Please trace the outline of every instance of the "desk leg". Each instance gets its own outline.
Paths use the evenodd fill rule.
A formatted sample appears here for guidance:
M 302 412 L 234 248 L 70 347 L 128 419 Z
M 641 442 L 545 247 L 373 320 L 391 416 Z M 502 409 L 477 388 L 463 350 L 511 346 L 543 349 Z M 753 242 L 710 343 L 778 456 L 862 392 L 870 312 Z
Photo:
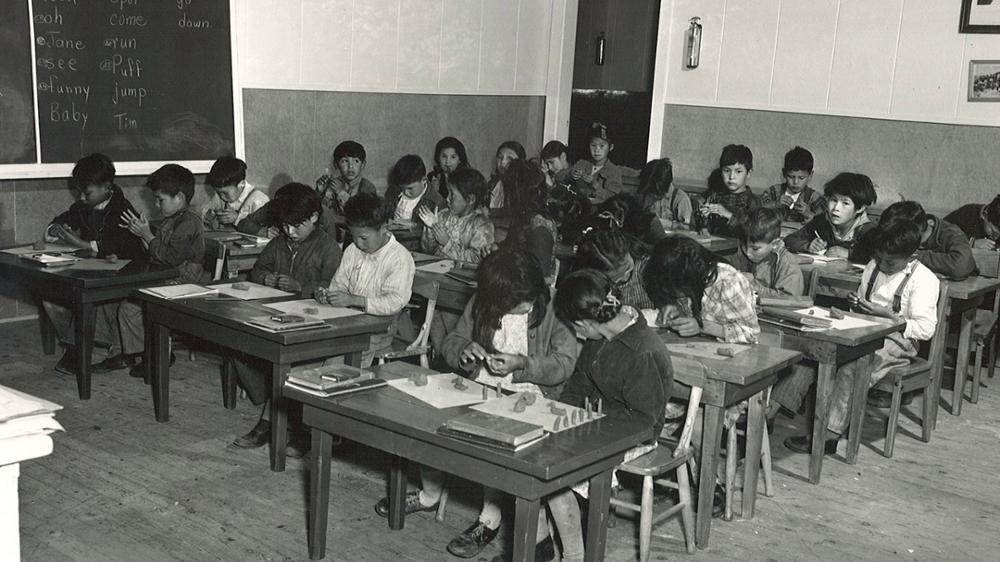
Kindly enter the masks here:
M 856 464 L 864 427 L 864 418 L 867 405 L 867 394 L 873 356 L 869 354 L 857 360 L 853 383 L 850 416 L 848 428 L 848 446 L 846 456 L 846 462 L 851 465 Z
M 589 501 L 587 525 L 587 541 L 585 547 L 585 560 L 589 562 L 598 562 L 604 560 L 607 537 L 607 521 L 609 517 L 611 486 L 611 469 L 593 476 L 589 481 Z
M 308 514 L 309 519 L 308 528 L 308 544 L 310 560 L 322 559 L 325 555 L 329 494 L 330 470 L 330 462 L 332 443 L 332 435 L 312 427 L 311 432 L 310 474 L 310 498 Z
M 161 324 L 152 324 L 148 332 L 151 338 L 147 342 L 148 347 L 146 353 L 152 362 L 148 364 L 148 374 L 151 378 L 151 383 L 156 421 L 165 422 L 169 421 L 169 362 L 170 344 L 169 339 L 170 329 Z
M 967 374 L 972 332 L 976 309 L 971 308 L 963 312 L 961 320 L 960 332 L 956 359 L 951 413 L 955 416 L 960 415 L 964 398 L 964 391 Z
M 272 367 L 272 395 L 270 403 L 271 436 L 270 445 L 270 457 L 271 470 L 277 472 L 284 471 L 286 458 L 287 436 L 287 400 L 283 398 L 283 385 L 290 368 L 290 364 L 284 364 L 274 363 Z
M 85 400 L 91 398 L 91 382 L 90 363 L 91 363 L 96 312 L 93 303 L 80 303 L 75 306 L 75 340 L 77 347 L 77 380 L 79 397 Z
M 707 548 L 712 518 L 714 490 L 716 483 L 716 473 L 720 451 L 720 435 L 724 419 L 725 409 L 717 406 L 705 405 L 704 410 L 704 416 L 699 484 L 699 490 L 696 520 L 696 545 L 701 549 Z
M 405 520 L 405 507 L 406 487 L 407 481 L 406 474 L 407 460 L 399 456 L 393 456 L 390 467 L 389 482 L 389 512 L 388 523 L 391 530 L 399 530 L 404 528 Z
M 836 370 L 836 364 L 822 362 L 818 364 L 818 370 L 812 434 L 812 448 L 809 466 L 809 481 L 814 484 L 819 484 L 824 451 L 826 428 L 828 422 L 829 400 L 832 389 L 833 377 Z
M 39 325 L 44 355 L 51 355 L 55 353 L 56 334 L 53 324 L 45 309 L 42 298 L 37 298 L 36 302 L 39 318 Z
M 765 430 L 764 415 L 764 400 L 767 389 L 756 394 L 749 399 L 747 417 L 746 450 L 744 462 L 744 476 L 742 498 L 742 518 L 751 519 L 754 513 L 763 439 L 763 434 Z
M 515 500 L 515 526 L 513 536 L 513 554 L 512 561 L 517 562 L 534 562 L 538 519 L 541 499 L 529 500 L 518 496 Z M 604 511 L 608 510 L 608 503 L 605 502 Z M 593 510 L 595 505 L 591 504 Z

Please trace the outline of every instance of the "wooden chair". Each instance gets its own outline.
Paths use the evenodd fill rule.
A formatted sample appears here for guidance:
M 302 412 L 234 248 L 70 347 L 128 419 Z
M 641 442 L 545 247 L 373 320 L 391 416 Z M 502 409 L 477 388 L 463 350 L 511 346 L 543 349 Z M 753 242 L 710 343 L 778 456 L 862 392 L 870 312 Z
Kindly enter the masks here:
M 652 527 L 665 519 L 680 514 L 687 552 L 692 555 L 695 550 L 694 534 L 695 530 L 694 505 L 691 492 L 688 470 L 689 462 L 693 457 L 693 450 L 690 444 L 695 418 L 698 412 L 704 385 L 704 380 L 691 386 L 684 426 L 679 440 L 674 442 L 661 436 L 658 447 L 647 454 L 619 466 L 618 471 L 641 476 L 643 480 L 639 504 L 624 501 L 615 497 L 610 498 L 612 509 L 619 508 L 640 513 L 639 534 L 639 546 L 640 562 L 649 561 Z M 653 515 L 653 495 L 654 485 L 660 485 L 678 490 L 679 502 L 658 515 Z M 661 477 L 671 472 L 675 473 L 676 483 Z M 675 364 L 682 359 L 674 357 Z
M 997 344 L 1000 340 L 997 319 L 1000 315 L 1000 290 L 994 294 L 992 312 L 978 309 L 973 328 L 973 344 L 975 349 L 972 387 L 970 398 L 972 404 L 978 403 L 980 391 L 982 384 L 982 372 L 984 368 L 988 370 L 988 377 L 993 378 L 996 366 Z M 974 250 L 973 255 L 981 276 L 992 278 L 1000 277 L 1000 253 L 990 250 Z M 984 364 L 984 354 L 988 345 L 988 353 Z
M 738 448 L 738 437 L 741 433 L 744 437 L 747 432 L 740 430 L 735 424 L 726 431 L 726 469 L 725 508 L 723 518 L 728 521 L 733 520 L 733 501 L 736 479 L 737 465 L 739 457 Z M 764 493 L 766 497 L 774 497 L 772 461 L 770 446 L 770 438 L 766 426 L 762 436 L 761 455 L 760 460 L 762 468 L 761 472 L 764 480 Z M 768 389 L 763 406 L 765 410 L 770 400 L 770 389 Z M 745 467 L 744 469 L 744 490 L 745 486 Z M 747 513 L 741 509 L 741 513 Z
M 211 281 L 219 281 L 223 279 L 227 254 L 227 249 L 224 243 L 220 241 L 206 237 L 204 240 L 205 244 L 205 252 L 203 260 L 203 268 L 212 275 Z M 195 348 L 191 344 L 192 342 L 188 341 L 188 355 L 189 361 L 195 361 L 197 357 Z M 223 382 L 225 389 L 225 376 Z
M 929 345 L 928 357 L 914 359 L 909 365 L 891 370 L 887 376 L 877 383 L 874 387 L 892 394 L 890 411 L 886 431 L 883 455 L 888 458 L 892 457 L 901 403 L 902 393 L 923 388 L 922 432 L 921 440 L 929 443 L 935 415 L 931 412 L 937 408 L 935 388 L 941 369 L 937 368 L 942 360 L 947 330 L 947 302 L 948 282 L 942 280 L 937 303 L 938 311 L 936 328 Z
M 394 342 L 391 348 L 376 353 L 374 357 L 381 366 L 384 362 L 408 357 L 419 356 L 420 365 L 425 368 L 429 368 L 429 358 L 432 348 L 428 343 L 429 336 L 437 301 L 440 285 L 438 281 L 423 278 L 419 276 L 414 278 L 412 292 L 426 300 L 427 305 L 424 320 L 414 341 L 407 344 Z

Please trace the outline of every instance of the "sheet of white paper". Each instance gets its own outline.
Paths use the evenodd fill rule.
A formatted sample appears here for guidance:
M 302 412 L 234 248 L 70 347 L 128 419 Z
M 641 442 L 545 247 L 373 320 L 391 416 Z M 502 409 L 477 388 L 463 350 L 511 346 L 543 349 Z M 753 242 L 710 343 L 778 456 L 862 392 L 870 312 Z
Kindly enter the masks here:
M 426 386 L 417 386 L 407 378 L 389 379 L 388 384 L 401 391 L 422 401 L 435 408 L 440 409 L 479 403 L 483 402 L 483 385 L 467 379 L 453 373 L 441 373 L 443 374 L 428 375 Z M 464 391 L 456 388 L 453 381 L 457 376 L 465 387 Z M 495 391 L 489 390 L 487 395 L 489 399 L 495 399 Z
M 525 406 L 525 412 L 515 412 L 514 407 L 522 393 L 516 393 L 482 403 L 471 408 L 487 413 L 538 425 L 550 432 L 560 432 L 589 422 L 604 416 L 592 411 L 589 418 L 585 409 L 572 406 L 560 402 L 549 400 L 537 394 L 534 404 Z M 556 427 L 556 419 L 560 419 L 559 426 Z M 594 403 L 592 410 L 597 407 Z
M 33 414 L 54 412 L 62 408 L 61 406 L 52 402 L 32 396 L 0 385 L 0 422 L 6 421 Z
M 214 294 L 218 291 L 214 290 L 216 289 L 194 284 L 179 284 L 175 285 L 169 285 L 140 289 L 141 292 L 170 300 Z
M 232 287 L 235 283 L 230 283 L 215 285 L 211 286 L 217 289 L 219 293 L 237 298 L 243 300 L 252 300 L 269 298 L 293 296 L 294 294 L 277 289 L 254 283 L 248 282 L 238 282 L 242 285 L 249 287 L 249 290 L 239 290 Z
M 831 329 L 845 330 L 849 329 L 870 327 L 879 325 L 880 323 L 859 318 L 848 316 L 842 319 L 834 319 L 830 317 L 828 309 L 814 306 L 814 307 L 800 309 L 795 311 L 799 313 L 813 316 L 817 318 L 830 319 L 833 324 Z
M 123 268 L 131 262 L 131 260 L 117 260 L 112 263 L 105 259 L 95 258 L 86 258 L 78 261 L 71 265 L 68 269 L 101 271 L 118 271 Z
M 42 434 L 49 434 L 55 431 L 65 430 L 54 417 L 52 413 L 43 413 L 45 414 L 32 415 L 6 421 L 0 424 L 0 439 L 6 439 L 23 435 Z
M 799 256 L 807 257 L 813 260 L 814 263 L 827 263 L 840 260 L 844 260 L 844 258 L 839 258 L 816 254 L 806 253 L 800 253 Z
M 360 310 L 332 306 L 318 303 L 314 300 L 308 299 L 301 300 L 287 301 L 265 304 L 266 307 L 288 314 L 294 314 L 326 320 L 353 316 L 365 314 Z M 315 309 L 315 311 L 306 312 L 305 309 Z
M 450 260 L 443 260 L 439 261 L 433 262 L 416 267 L 417 270 L 429 273 L 445 274 L 451 271 L 455 265 L 454 261 Z
M 48 243 L 44 249 L 40 250 L 34 249 L 32 245 L 21 246 L 0 250 L 4 253 L 16 255 L 41 252 L 58 253 L 72 253 L 78 251 L 79 248 L 60 244 Z
M 724 238 L 710 235 L 704 235 L 694 231 L 680 230 L 665 230 L 665 233 L 669 235 L 679 235 L 688 237 L 696 240 L 700 242 L 708 242 L 725 240 Z
M 666 347 L 669 352 L 680 355 L 691 356 L 717 360 L 725 360 L 730 359 L 730 357 L 722 355 L 717 352 L 721 347 L 730 350 L 734 356 L 749 350 L 752 346 L 743 344 L 718 343 L 714 342 L 691 342 L 685 343 L 666 344 Z

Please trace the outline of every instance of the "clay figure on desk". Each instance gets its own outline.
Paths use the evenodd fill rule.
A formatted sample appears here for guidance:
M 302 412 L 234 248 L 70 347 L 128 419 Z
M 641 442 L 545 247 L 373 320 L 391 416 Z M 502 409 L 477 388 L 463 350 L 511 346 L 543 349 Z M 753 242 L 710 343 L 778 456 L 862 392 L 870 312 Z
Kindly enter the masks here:
M 318 315 L 319 313 L 319 309 L 314 307 L 307 307 L 302 309 L 304 314 L 313 315 Z
M 845 317 L 844 313 L 835 307 L 831 307 L 829 313 L 830 319 L 844 319 Z
M 728 357 L 735 357 L 734 351 L 730 348 L 726 347 L 719 347 L 716 349 L 716 353 L 721 356 Z
M 469 388 L 465 383 L 465 378 L 457 376 L 452 379 L 452 384 L 456 390 L 463 391 Z
M 420 387 L 428 385 L 428 379 L 426 373 L 419 372 L 417 373 L 413 373 L 409 375 L 408 380 L 416 386 Z
M 250 290 L 250 286 L 248 284 L 244 283 L 234 283 L 230 286 L 233 290 L 244 291 L 248 291 Z

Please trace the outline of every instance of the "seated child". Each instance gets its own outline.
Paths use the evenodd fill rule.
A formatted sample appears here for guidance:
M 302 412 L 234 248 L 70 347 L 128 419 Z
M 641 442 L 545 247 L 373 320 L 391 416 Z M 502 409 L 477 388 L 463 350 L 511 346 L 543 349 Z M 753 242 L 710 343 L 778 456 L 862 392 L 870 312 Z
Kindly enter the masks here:
M 906 323 L 903 333 L 895 332 L 886 337 L 883 347 L 876 352 L 869 368 L 868 389 L 875 385 L 895 367 L 907 365 L 916 357 L 918 342 L 932 338 L 937 322 L 937 302 L 940 283 L 937 277 L 916 258 L 921 236 L 920 227 L 912 222 L 900 219 L 880 229 L 873 241 L 874 258 L 865 267 L 857 293 L 848 297 L 853 310 L 869 315 L 904 319 Z M 829 398 L 830 403 L 825 451 L 830 454 L 836 451 L 837 441 L 847 428 L 851 406 L 852 387 L 859 361 L 853 361 L 841 366 L 836 373 L 833 390 Z M 793 411 L 798 409 L 813 380 L 815 369 L 798 369 L 775 385 L 771 397 L 773 401 Z M 794 452 L 807 453 L 811 452 L 811 434 L 787 438 L 784 445 Z
M 527 252 L 537 260 L 550 284 L 554 284 L 558 263 L 555 253 L 555 245 L 559 238 L 560 221 L 568 218 L 565 212 L 572 207 L 572 202 L 568 206 L 548 200 L 546 196 L 545 174 L 537 164 L 524 160 L 516 160 L 508 166 L 503 178 L 506 189 L 507 203 L 511 219 L 503 246 L 515 251 Z
M 571 187 L 573 183 L 570 177 L 570 165 L 568 159 L 568 147 L 560 141 L 554 140 L 545 144 L 540 153 L 541 166 L 546 175 L 546 182 L 549 187 L 560 185 Z
M 516 141 L 506 141 L 498 147 L 496 155 L 496 164 L 495 169 L 487 184 L 487 188 L 489 195 L 489 208 L 493 209 L 506 207 L 504 188 L 502 181 L 502 176 L 510 163 L 515 160 L 524 160 L 526 157 L 526 152 L 522 145 Z
M 435 211 L 443 205 L 444 201 L 438 194 L 436 190 L 430 189 L 426 178 L 427 170 L 420 156 L 410 154 L 404 156 L 397 161 L 389 172 L 388 181 L 389 185 L 385 195 L 386 213 L 393 224 L 406 225 L 416 224 L 422 228 L 424 225 L 419 217 L 421 209 L 425 208 L 431 211 Z
M 614 147 L 608 127 L 601 123 L 595 123 L 590 127 L 589 140 L 590 159 L 577 161 L 571 169 L 570 176 L 575 183 L 574 187 L 577 192 L 588 197 L 596 203 L 602 203 L 613 195 L 625 190 L 622 180 L 623 177 L 635 177 L 639 174 L 631 168 L 616 165 L 610 160 L 609 156 Z
M 797 146 L 785 154 L 783 170 L 784 182 L 771 186 L 760 195 L 761 205 L 778 211 L 781 220 L 804 223 L 816 216 L 825 213 L 827 206 L 823 196 L 808 186 L 813 174 L 814 160 L 812 154 L 804 148 Z
M 290 183 L 280 188 L 269 205 L 273 223 L 280 226 L 282 234 L 269 242 L 254 265 L 250 278 L 254 282 L 299 294 L 303 298 L 313 298 L 316 290 L 329 284 L 341 261 L 341 250 L 333 235 L 319 226 L 319 219 L 323 212 L 319 195 L 311 187 L 298 183 Z M 245 356 L 232 359 L 239 382 L 254 405 L 264 405 L 259 420 L 253 429 L 233 442 L 234 447 L 246 449 L 260 447 L 269 443 L 271 430 L 268 405 L 272 392 L 270 370 L 256 358 Z M 288 451 L 289 456 L 299 457 L 307 447 L 297 432 L 293 432 Z M 289 417 L 293 422 L 300 417 L 301 407 L 289 409 Z
M 947 215 L 944 220 L 958 226 L 969 239 L 973 248 L 994 250 L 998 249 L 997 242 L 1000 237 L 1000 195 L 997 195 L 991 202 L 985 205 L 975 204 L 967 204 Z
M 665 230 L 687 230 L 691 228 L 693 219 L 693 209 L 691 199 L 685 191 L 674 186 L 671 160 L 663 158 L 647 163 L 640 175 L 639 195 L 642 207 L 656 215 Z
M 560 319 L 571 324 L 578 338 L 584 340 L 576 366 L 560 398 L 566 404 L 582 407 L 587 403 L 602 401 L 604 413 L 610 418 L 641 422 L 653 429 L 654 436 L 658 436 L 663 427 L 665 406 L 671 392 L 673 379 L 672 364 L 661 339 L 647 326 L 642 314 L 632 307 L 622 304 L 612 293 L 612 283 L 604 274 L 593 270 L 581 270 L 570 274 L 560 282 L 555 298 L 555 309 Z M 584 560 L 584 546 L 579 505 L 573 491 L 588 497 L 589 487 L 586 482 L 549 496 L 546 500 L 561 538 L 563 562 Z M 656 437 L 648 443 L 640 445 L 625 453 L 625 462 L 635 459 L 656 447 Z
M 394 237 L 388 230 L 388 220 L 383 202 L 377 195 L 362 193 L 351 198 L 344 207 L 346 223 L 353 240 L 352 244 L 344 251 L 340 266 L 332 278 L 328 289 L 318 288 L 314 296 L 319 303 L 341 307 L 357 307 L 372 315 L 397 317 L 399 313 L 410 300 L 415 267 L 412 256 Z M 395 332 L 395 320 L 386 333 L 372 336 L 370 348 L 362 354 L 362 367 L 371 365 L 375 352 L 390 346 Z
M 342 142 L 335 147 L 330 166 L 325 174 L 316 180 L 315 190 L 320 194 L 323 206 L 337 216 L 343 216 L 345 212 L 344 207 L 350 198 L 360 193 L 377 194 L 375 186 L 362 175 L 366 164 L 366 152 L 364 147 L 356 141 L 349 140 Z
M 68 210 L 55 217 L 47 227 L 44 234 L 44 241 L 89 250 L 98 257 L 116 256 L 122 259 L 136 259 L 144 254 L 141 241 L 120 225 L 124 212 L 135 213 L 135 209 L 115 183 L 115 166 L 107 156 L 95 153 L 80 159 L 73 168 L 70 183 L 71 188 L 79 194 L 79 200 L 73 203 Z M 49 301 L 43 301 L 43 306 L 65 351 L 63 356 L 56 366 L 56 370 L 65 374 L 75 374 L 77 355 L 73 330 L 73 318 L 70 309 Z M 97 333 L 95 339 L 110 345 L 109 356 L 118 355 L 118 338 L 108 333 Z
M 488 215 L 486 181 L 479 172 L 471 168 L 461 168 L 450 174 L 446 179 L 448 189 L 447 208 L 439 211 L 422 208 L 418 210 L 418 216 L 426 226 L 422 234 L 421 245 L 424 252 L 460 261 L 477 264 L 491 251 L 494 245 L 494 226 Z
M 202 283 L 210 279 L 203 266 L 205 250 L 205 245 L 201 218 L 190 207 L 190 202 L 194 195 L 195 183 L 194 175 L 185 167 L 175 164 L 167 164 L 152 173 L 145 184 L 153 191 L 156 203 L 164 217 L 156 232 L 152 231 L 148 218 L 129 210 L 123 213 L 121 225 L 140 239 L 148 254 L 150 263 L 175 267 L 179 273 L 177 280 L 182 283 Z M 145 378 L 145 365 L 140 361 L 144 348 L 144 324 L 141 304 L 130 300 L 121 303 L 115 315 L 102 315 L 101 321 L 118 334 L 121 340 L 122 353 L 95 366 L 94 372 L 117 370 L 130 367 L 130 376 Z
M 827 204 L 827 213 L 816 215 L 800 229 L 785 238 L 785 245 L 791 252 L 818 254 L 846 259 L 855 263 L 866 263 L 871 256 L 870 251 L 865 244 L 857 244 L 866 232 L 876 226 L 870 220 L 866 212 L 868 207 L 876 202 L 877 196 L 872 182 L 867 175 L 846 172 L 839 174 L 825 185 L 824 192 Z
M 654 304 L 648 296 L 642 283 L 644 272 L 649 260 L 648 249 L 644 244 L 637 244 L 617 228 L 599 228 L 586 233 L 579 241 L 574 265 L 578 269 L 589 269 L 598 271 L 610 278 L 615 296 L 625 305 L 641 310 L 654 308 Z
M 918 225 L 921 231 L 920 246 L 916 254 L 918 260 L 935 273 L 954 280 L 961 280 L 977 273 L 977 266 L 971 250 L 969 239 L 959 227 L 947 221 L 926 213 L 921 205 L 914 201 L 902 201 L 891 205 L 880 215 L 878 230 L 896 220 L 907 220 Z
M 698 229 L 719 236 L 734 238 L 738 236 L 740 223 L 749 213 L 760 205 L 759 198 L 753 194 L 747 183 L 753 171 L 753 155 L 749 148 L 743 145 L 726 145 L 720 157 L 718 181 L 714 179 L 715 173 L 710 180 L 705 202 L 699 209 Z
M 537 261 L 526 253 L 501 249 L 487 256 L 479 266 L 476 293 L 469 302 L 455 330 L 449 333 L 439 352 L 451 369 L 484 384 L 514 391 L 528 391 L 555 398 L 573 369 L 578 352 L 576 340 L 570 328 L 557 319 L 550 298 L 550 291 Z M 454 556 L 473 558 L 498 535 L 501 518 L 501 491 L 485 487 L 483 497 L 483 507 L 477 520 L 450 543 L 447 548 Z M 406 493 L 405 513 L 433 510 L 439 500 L 443 484 L 443 474 L 425 467 L 422 471 L 423 490 Z M 383 516 L 388 516 L 388 498 L 383 498 L 375 505 L 376 512 Z
M 780 241 L 781 221 L 777 212 L 771 208 L 762 207 L 750 213 L 743 226 L 740 241 L 740 248 L 733 260 L 733 265 L 749 279 L 754 290 L 758 296 L 772 297 L 793 296 L 802 296 L 804 292 L 804 282 L 801 268 Z
M 215 193 L 203 210 L 204 227 L 208 230 L 235 230 L 238 223 L 265 205 L 269 199 L 265 193 L 254 188 L 246 181 L 246 163 L 238 158 L 224 157 L 215 161 L 206 179 L 206 183 L 214 188 Z
M 441 139 L 436 143 L 434 154 L 434 168 L 427 176 L 430 188 L 438 193 L 442 200 L 446 199 L 448 195 L 446 176 L 459 168 L 469 167 L 466 149 L 463 143 L 455 137 L 448 136 Z
M 661 221 L 651 211 L 642 207 L 637 197 L 630 193 L 623 192 L 615 195 L 608 199 L 600 206 L 594 219 L 595 224 L 611 225 L 617 228 L 621 228 L 633 241 L 651 247 L 667 235 Z
M 675 235 L 667 237 L 655 246 L 644 272 L 643 284 L 652 301 L 660 310 L 656 324 L 673 330 L 683 337 L 690 337 L 702 333 L 716 337 L 727 343 L 757 343 L 760 332 L 750 281 L 718 256 L 688 236 Z

